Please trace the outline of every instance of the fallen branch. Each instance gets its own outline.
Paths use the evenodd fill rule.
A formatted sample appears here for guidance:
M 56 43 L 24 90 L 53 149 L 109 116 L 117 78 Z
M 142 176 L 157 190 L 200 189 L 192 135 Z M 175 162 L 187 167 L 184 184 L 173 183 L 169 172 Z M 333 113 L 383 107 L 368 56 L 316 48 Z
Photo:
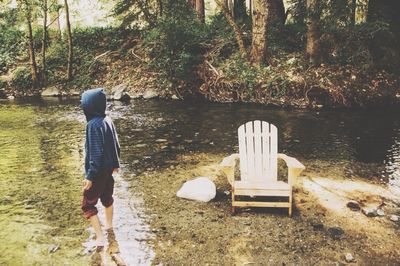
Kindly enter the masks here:
M 95 57 L 89 67 L 89 69 L 90 71 L 92 67 L 97 60 L 103 57 L 109 55 L 116 54 L 119 52 L 117 51 L 109 51 L 111 50 L 107 51 Z
M 138 59 L 143 62 L 145 62 L 145 60 L 136 54 L 132 48 L 131 51 L 132 55 L 136 57 Z
M 215 72 L 218 77 L 220 77 L 221 76 L 217 69 L 213 66 L 212 65 L 208 60 L 205 60 L 205 63 Z

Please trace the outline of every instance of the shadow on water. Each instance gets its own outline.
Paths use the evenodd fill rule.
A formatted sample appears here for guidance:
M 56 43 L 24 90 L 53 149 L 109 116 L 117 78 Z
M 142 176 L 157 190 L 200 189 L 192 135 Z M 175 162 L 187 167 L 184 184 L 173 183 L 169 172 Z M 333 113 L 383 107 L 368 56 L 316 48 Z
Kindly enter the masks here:
M 346 162 L 346 171 L 366 177 L 376 176 L 391 186 L 393 191 L 400 194 L 400 120 L 398 110 L 318 111 L 296 110 L 281 110 L 252 105 L 228 104 L 222 105 L 191 102 L 136 101 L 126 104 L 115 102 L 109 104 L 109 112 L 118 129 L 122 148 L 123 167 L 117 178 L 115 193 L 116 201 L 115 224 L 115 234 L 121 250 L 121 257 L 130 265 L 149 264 L 154 254 L 146 243 L 153 237 L 147 224 L 140 193 L 140 185 L 134 177 L 142 172 L 179 164 L 176 155 L 199 152 L 229 154 L 237 151 L 237 127 L 244 122 L 257 119 L 267 121 L 277 125 L 279 132 L 279 150 L 304 160 L 319 160 L 331 165 Z M 81 216 L 80 207 L 84 133 L 84 117 L 80 109 L 78 99 L 0 102 L 0 224 L 1 228 L 0 264 L 39 264 L 44 261 L 51 263 L 80 265 L 88 262 L 88 256 L 84 254 L 82 244 L 90 245 L 85 227 L 86 223 Z

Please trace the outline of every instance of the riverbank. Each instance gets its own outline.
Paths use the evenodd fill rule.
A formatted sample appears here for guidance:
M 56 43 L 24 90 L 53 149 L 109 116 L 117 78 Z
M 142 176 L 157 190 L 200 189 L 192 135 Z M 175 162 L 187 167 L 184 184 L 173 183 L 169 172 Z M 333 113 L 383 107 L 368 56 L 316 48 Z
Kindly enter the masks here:
M 301 52 L 289 52 L 281 50 L 274 55 L 269 65 L 256 67 L 240 58 L 236 53 L 232 52 L 224 58 L 215 58 L 214 52 L 219 46 L 214 47 L 204 55 L 197 55 L 202 58 L 185 70 L 185 77 L 171 78 L 166 76 L 165 71 L 155 67 L 156 59 L 150 57 L 142 40 L 134 33 L 127 33 L 126 39 L 116 39 L 117 29 L 93 29 L 78 32 L 82 42 L 77 42 L 78 57 L 73 80 L 68 83 L 64 78 L 63 66 L 55 65 L 55 70 L 45 87 L 36 89 L 30 88 L 29 70 L 24 60 L 0 76 L 0 98 L 12 98 L 38 96 L 61 96 L 78 95 L 88 88 L 105 87 L 112 99 L 119 100 L 159 98 L 181 100 L 192 99 L 223 103 L 253 103 L 270 106 L 319 109 L 328 108 L 383 107 L 400 104 L 400 81 L 396 74 L 364 66 L 337 64 L 322 64 L 317 67 L 309 67 Z M 85 39 L 102 37 L 97 46 L 88 46 Z M 58 43 L 48 57 L 59 58 Z
M 243 209 L 235 216 L 230 215 L 230 189 L 225 176 L 221 175 L 218 165 L 224 154 L 183 154 L 167 168 L 159 171 L 149 171 L 138 177 L 146 206 L 146 212 L 151 216 L 150 225 L 156 237 L 152 244 L 156 255 L 153 264 L 178 265 L 186 264 L 199 265 L 259 265 L 267 263 L 272 265 L 311 264 L 321 264 L 328 265 L 354 263 L 360 265 L 397 265 L 400 258 L 398 235 L 400 231 L 400 223 L 389 220 L 390 215 L 400 213 L 399 199 L 376 180 L 365 181 L 365 178 L 354 176 L 350 179 L 345 177 L 344 167 L 329 165 L 323 166 L 320 161 L 300 159 L 307 167 L 294 191 L 295 205 L 295 212 L 292 218 L 287 217 L 287 210 Z M 199 203 L 178 198 L 174 195 L 184 181 L 195 178 L 197 176 L 209 176 L 217 185 L 217 197 L 209 203 Z M 364 206 L 379 207 L 385 212 L 384 216 L 368 217 L 360 211 L 354 211 L 345 206 L 349 200 L 357 200 Z
M 88 88 L 105 87 L 111 99 L 125 101 L 130 99 L 145 98 L 143 99 L 157 98 L 178 100 L 193 99 L 223 103 L 253 103 L 270 106 L 319 109 L 328 108 L 384 107 L 400 104 L 400 82 L 384 71 L 370 72 L 365 72 L 350 66 L 337 67 L 323 66 L 305 70 L 298 55 L 294 54 L 277 65 L 272 77 L 268 75 L 268 68 L 263 69 L 265 78 L 252 85 L 253 89 L 248 89 L 248 81 L 229 78 L 224 75 L 224 71 L 217 69 L 207 62 L 197 68 L 198 73 L 203 79 L 191 84 L 185 83 L 174 87 L 162 78 L 159 73 L 149 71 L 137 62 L 137 67 L 131 68 L 132 61 L 139 60 L 134 55 L 121 59 L 105 59 L 106 67 L 98 73 L 90 86 L 80 88 L 75 86 L 55 85 L 36 91 L 25 91 L 21 93 L 21 89 L 11 88 L 0 90 L 0 98 L 14 98 L 39 95 L 43 97 L 60 96 L 77 96 Z

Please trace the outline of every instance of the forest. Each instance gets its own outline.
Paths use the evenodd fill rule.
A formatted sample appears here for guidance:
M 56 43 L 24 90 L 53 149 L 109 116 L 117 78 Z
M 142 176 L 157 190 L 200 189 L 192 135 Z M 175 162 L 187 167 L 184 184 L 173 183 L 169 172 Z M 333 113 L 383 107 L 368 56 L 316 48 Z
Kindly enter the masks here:
M 400 2 L 395 0 L 323 0 L 218 0 L 214 1 L 196 0 L 114 0 L 107 16 L 113 20 L 106 25 L 96 26 L 74 25 L 73 17 L 82 10 L 70 8 L 71 0 L 24 0 L 12 1 L 2 0 L 0 6 L 0 97 L 38 95 L 47 88 L 56 88 L 63 94 L 100 86 L 109 89 L 122 84 L 127 87 L 131 98 L 144 93 L 139 90 L 152 89 L 157 97 L 178 99 L 199 98 L 216 102 L 249 102 L 269 105 L 319 108 L 324 107 L 343 107 L 378 106 L 398 104 L 400 97 L 399 85 L 400 53 Z M 65 22 L 61 28 L 60 18 Z

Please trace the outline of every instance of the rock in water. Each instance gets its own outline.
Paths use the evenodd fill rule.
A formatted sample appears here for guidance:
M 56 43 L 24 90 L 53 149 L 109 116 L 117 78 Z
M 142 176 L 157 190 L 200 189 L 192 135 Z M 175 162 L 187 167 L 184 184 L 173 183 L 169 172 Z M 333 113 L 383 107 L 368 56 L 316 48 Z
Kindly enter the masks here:
M 56 252 L 59 248 L 60 246 L 57 244 L 52 244 L 48 249 L 48 253 L 52 253 Z
M 344 233 L 343 229 L 339 227 L 330 227 L 329 229 L 328 227 L 328 232 L 329 232 L 331 237 L 336 240 L 341 238 L 340 237 L 344 234 Z
M 143 98 L 146 99 L 150 99 L 158 97 L 158 93 L 153 89 L 147 89 L 143 94 Z
M 128 101 L 130 98 L 130 96 L 127 91 L 127 87 L 125 84 L 121 84 L 116 86 L 111 89 L 111 98 L 114 100 L 124 101 Z
M 354 261 L 354 258 L 351 253 L 347 253 L 345 256 L 346 262 L 350 262 Z
M 58 88 L 54 87 L 49 87 L 47 88 L 41 92 L 41 96 L 44 97 L 51 97 L 60 96 L 61 94 L 61 93 Z
M 384 216 L 385 214 L 383 210 L 379 209 L 376 211 L 376 212 L 378 216 Z
M 368 217 L 375 217 L 379 214 L 377 214 L 377 210 L 373 208 L 362 208 L 362 212 Z
M 185 182 L 181 188 L 176 194 L 178 197 L 193 200 L 204 202 L 207 202 L 215 198 L 216 194 L 216 187 L 214 183 L 207 177 L 199 177 L 195 179 Z
M 354 211 L 359 211 L 360 209 L 360 204 L 358 202 L 354 200 L 351 200 L 345 205 L 349 208 Z

